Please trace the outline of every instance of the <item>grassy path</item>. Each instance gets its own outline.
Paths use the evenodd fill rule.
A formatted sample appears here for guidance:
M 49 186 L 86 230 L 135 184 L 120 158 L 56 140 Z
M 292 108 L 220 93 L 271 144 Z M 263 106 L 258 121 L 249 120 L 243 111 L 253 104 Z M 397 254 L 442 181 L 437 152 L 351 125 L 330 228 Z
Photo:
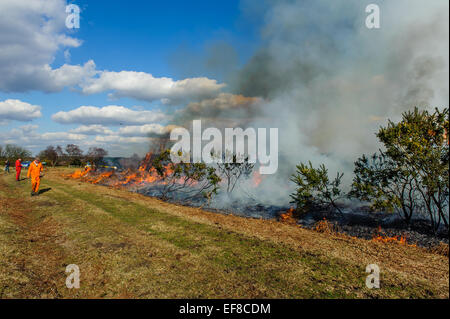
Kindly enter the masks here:
M 448 298 L 448 258 L 429 254 L 417 248 L 382 245 L 361 240 L 336 238 L 276 222 L 253 220 L 207 213 L 197 209 L 173 205 L 128 192 L 61 178 L 61 170 L 53 170 L 48 173 L 41 186 L 45 192 L 38 197 L 29 197 L 29 181 L 15 182 L 13 176 L 0 175 L 0 298 L 67 298 L 268 298 L 316 298 L 393 297 Z M 382 289 L 370 290 L 365 287 L 365 268 L 370 263 L 378 263 L 382 270 Z M 67 289 L 65 267 L 69 264 L 77 264 L 81 272 L 81 289 Z

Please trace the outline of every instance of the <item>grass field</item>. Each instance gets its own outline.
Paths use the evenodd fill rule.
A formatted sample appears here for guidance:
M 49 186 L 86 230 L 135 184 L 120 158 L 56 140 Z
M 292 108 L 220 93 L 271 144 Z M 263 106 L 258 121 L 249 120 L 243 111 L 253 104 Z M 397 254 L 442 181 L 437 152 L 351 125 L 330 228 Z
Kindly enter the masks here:
M 430 253 L 420 248 L 333 236 L 274 221 L 267 221 L 215 214 L 196 209 L 171 204 L 130 192 L 64 179 L 61 175 L 68 169 L 49 169 L 41 185 L 42 194 L 38 197 L 30 197 L 30 180 L 15 182 L 13 174 L 0 176 L 0 298 L 449 298 L 449 261 L 447 257 Z M 367 264 L 378 264 L 381 270 L 381 289 L 368 289 L 365 285 Z M 77 264 L 81 272 L 81 289 L 68 289 L 65 284 L 66 276 L 65 269 L 68 264 Z

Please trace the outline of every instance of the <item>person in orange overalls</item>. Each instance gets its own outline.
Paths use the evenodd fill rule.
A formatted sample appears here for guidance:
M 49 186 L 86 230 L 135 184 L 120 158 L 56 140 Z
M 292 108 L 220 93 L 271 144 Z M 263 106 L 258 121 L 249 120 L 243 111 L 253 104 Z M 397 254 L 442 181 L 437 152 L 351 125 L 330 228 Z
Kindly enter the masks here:
M 21 163 L 22 161 L 20 157 L 19 159 L 17 159 L 15 163 L 16 175 L 16 181 L 20 181 L 20 176 L 22 167 L 22 163 Z
M 38 157 L 31 163 L 30 163 L 27 176 L 28 178 L 32 177 L 31 178 L 32 189 L 31 196 L 39 195 L 39 188 L 41 176 L 41 172 L 43 172 L 43 168 L 42 163 L 41 163 L 39 158 Z

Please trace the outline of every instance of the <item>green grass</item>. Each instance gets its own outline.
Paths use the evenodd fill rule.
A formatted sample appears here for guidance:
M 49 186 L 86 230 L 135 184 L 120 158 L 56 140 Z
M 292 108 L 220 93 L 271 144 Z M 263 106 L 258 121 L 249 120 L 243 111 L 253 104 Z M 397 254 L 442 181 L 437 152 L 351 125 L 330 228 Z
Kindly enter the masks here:
M 232 232 L 220 231 L 209 225 L 198 223 L 142 206 L 142 205 L 131 202 L 113 200 L 109 197 L 75 190 L 56 182 L 47 182 L 47 184 L 62 191 L 65 195 L 57 194 L 49 194 L 61 202 L 67 202 L 73 197 L 99 208 L 123 222 L 155 235 L 158 239 L 173 245 L 181 250 L 205 259 L 214 264 L 219 272 L 232 271 L 241 278 L 242 282 L 251 282 L 264 286 L 273 287 L 281 290 L 291 284 L 290 279 L 284 279 L 286 269 L 298 267 L 303 268 L 310 273 L 312 279 L 321 278 L 326 282 L 327 276 L 349 275 L 351 272 L 343 270 L 346 265 L 341 265 L 333 259 L 324 260 L 315 256 L 303 255 L 292 249 Z M 323 297 L 353 297 L 340 291 L 329 293 L 326 286 L 319 283 L 314 291 L 298 288 L 286 293 L 286 297 L 310 297 L 314 296 Z M 355 284 L 354 276 L 340 276 L 342 280 Z M 356 267 L 352 270 L 357 273 L 364 273 L 364 269 Z M 164 224 L 164 230 L 158 230 L 159 226 Z M 272 265 L 270 271 L 266 271 L 267 265 Z
M 114 297 L 147 298 L 305 298 L 406 297 L 448 297 L 448 278 L 446 291 L 420 276 L 405 281 L 406 275 L 395 271 L 384 271 L 384 287 L 377 291 L 365 288 L 365 264 L 318 249 L 308 249 L 230 227 L 219 227 L 207 219 L 180 214 L 178 206 L 150 204 L 137 195 L 93 185 L 63 180 L 58 170 L 44 178 L 41 189 L 52 188 L 37 198 L 30 198 L 28 181 L 15 183 L 10 176 L 0 176 L 0 198 L 4 207 L 0 216 L 0 297 L 17 297 L 34 298 L 45 297 L 68 298 Z M 81 287 L 78 291 L 65 288 L 65 266 L 71 263 L 79 265 L 82 274 Z M 309 233 L 312 240 L 323 241 L 322 234 Z M 229 220 L 240 221 L 235 217 L 219 216 L 225 223 Z M 20 263 L 27 263 L 29 267 L 20 272 Z M 445 267 L 445 259 L 440 258 L 439 263 L 439 267 Z M 242 218 L 243 224 L 253 222 Z M 306 231 L 293 228 L 293 232 Z

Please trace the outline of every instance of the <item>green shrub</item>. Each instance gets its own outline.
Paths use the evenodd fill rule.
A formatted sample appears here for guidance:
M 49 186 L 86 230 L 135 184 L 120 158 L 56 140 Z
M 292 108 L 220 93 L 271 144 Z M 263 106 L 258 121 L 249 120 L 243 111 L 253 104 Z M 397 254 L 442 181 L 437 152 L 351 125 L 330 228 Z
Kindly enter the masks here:
M 331 207 L 342 213 L 341 209 L 338 207 L 337 202 L 343 195 L 340 187 L 343 174 L 338 172 L 336 177 L 332 181 L 328 176 L 328 171 L 323 163 L 319 168 L 314 168 L 310 161 L 308 166 L 302 163 L 296 167 L 297 169 L 295 174 L 291 176 L 291 181 L 295 183 L 297 186 L 296 192 L 290 195 L 292 199 L 291 203 L 294 203 L 299 211 L 303 211 L 307 210 L 312 206 L 317 206 L 327 208 Z
M 358 159 L 355 165 L 355 174 L 350 195 L 359 199 L 371 202 L 374 207 L 398 212 L 409 223 L 413 215 L 417 213 L 423 213 L 429 216 L 433 229 L 437 230 L 442 223 L 448 230 L 449 176 L 449 144 L 448 140 L 449 124 L 449 112 L 448 107 L 441 112 L 437 109 L 433 112 L 419 111 L 416 107 L 413 111 L 404 113 L 402 119 L 399 123 L 389 122 L 387 127 L 382 127 L 377 134 L 385 149 L 374 155 L 371 160 L 364 156 Z

